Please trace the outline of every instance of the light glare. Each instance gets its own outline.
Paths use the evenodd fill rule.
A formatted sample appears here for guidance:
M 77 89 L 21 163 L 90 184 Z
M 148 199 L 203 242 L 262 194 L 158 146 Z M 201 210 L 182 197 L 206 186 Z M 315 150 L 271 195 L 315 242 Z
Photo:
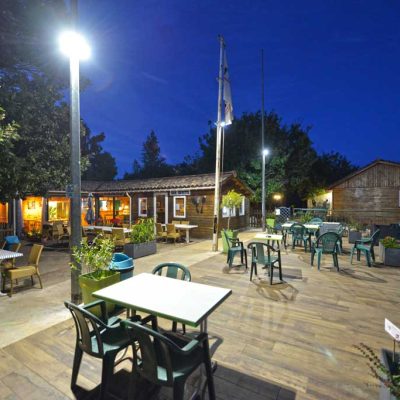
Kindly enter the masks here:
M 263 156 L 265 156 L 269 155 L 269 150 L 268 149 L 264 149 L 263 152 Z
M 90 48 L 87 42 L 83 36 L 76 32 L 72 31 L 68 31 L 61 34 L 59 40 L 60 48 L 63 53 L 69 57 L 77 57 L 81 60 L 85 60 L 89 58 L 91 54 Z

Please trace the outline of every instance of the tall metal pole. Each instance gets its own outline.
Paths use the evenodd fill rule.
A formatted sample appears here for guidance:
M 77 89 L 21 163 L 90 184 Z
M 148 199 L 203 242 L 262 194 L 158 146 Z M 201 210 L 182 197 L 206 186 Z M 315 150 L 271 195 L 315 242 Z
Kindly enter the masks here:
M 264 139 L 265 132 L 264 115 L 264 58 L 263 49 L 261 49 L 261 106 L 261 147 L 262 147 L 261 151 L 262 155 L 262 231 L 265 231 L 266 225 L 266 216 L 265 201 L 266 203 L 265 194 L 265 156 L 264 152 L 265 148 Z
M 80 155 L 80 109 L 79 86 L 79 57 L 77 54 L 71 55 L 70 58 L 70 134 L 71 156 L 71 181 L 72 185 L 71 212 L 71 225 L 70 248 L 74 246 L 79 246 L 81 241 L 81 174 Z M 71 262 L 77 267 L 71 270 L 71 302 L 78 304 L 81 302 L 81 292 L 78 280 L 81 273 L 81 265 L 76 263 L 74 258 L 71 252 Z M 75 29 L 77 18 L 77 0 L 71 0 L 72 29 Z
M 222 104 L 223 82 L 223 63 L 224 41 L 223 37 L 219 35 L 220 45 L 220 57 L 219 80 L 218 103 L 217 127 L 216 144 L 216 157 L 215 180 L 214 205 L 213 235 L 212 246 L 212 251 L 218 251 L 218 242 L 219 220 L 220 196 L 220 179 L 221 157 L 221 148 L 222 126 Z

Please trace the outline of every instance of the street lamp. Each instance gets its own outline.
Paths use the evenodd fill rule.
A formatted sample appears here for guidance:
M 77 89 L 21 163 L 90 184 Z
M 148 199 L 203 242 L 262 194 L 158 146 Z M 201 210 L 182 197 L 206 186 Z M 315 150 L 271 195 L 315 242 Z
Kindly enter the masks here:
M 70 135 L 71 157 L 71 186 L 69 190 L 71 198 L 71 226 L 70 247 L 79 246 L 81 241 L 81 186 L 80 145 L 80 110 L 79 87 L 79 61 L 90 58 L 90 47 L 82 36 L 74 30 L 61 34 L 59 39 L 60 49 L 65 55 L 69 57 L 70 67 Z M 71 301 L 77 303 L 81 303 L 81 294 L 78 281 L 81 270 L 81 265 L 77 265 L 71 253 L 71 261 L 76 267 L 71 270 Z
M 262 156 L 262 231 L 265 231 L 266 225 L 266 220 L 265 199 L 265 160 L 269 153 L 269 149 L 263 149 Z

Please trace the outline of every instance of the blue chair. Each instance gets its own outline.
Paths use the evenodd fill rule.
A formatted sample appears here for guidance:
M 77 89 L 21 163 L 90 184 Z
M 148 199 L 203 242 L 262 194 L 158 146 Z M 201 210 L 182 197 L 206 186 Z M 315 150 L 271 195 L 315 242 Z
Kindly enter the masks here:
M 361 251 L 365 254 L 368 266 L 368 267 L 372 267 L 371 258 L 374 263 L 375 261 L 374 246 L 376 245 L 379 238 L 380 231 L 378 228 L 371 237 L 362 239 L 356 241 L 352 249 L 351 254 L 350 262 L 352 265 L 353 256 L 356 251 L 357 253 L 357 261 L 361 261 L 360 260 Z
M 4 241 L 5 239 L 5 243 L 4 250 L 9 250 L 11 246 L 11 245 L 15 244 L 19 244 L 20 242 L 19 237 L 15 235 L 11 235 L 9 236 L 5 236 Z
M 110 264 L 109 267 L 110 270 L 115 270 L 119 272 L 120 272 L 120 279 L 121 281 L 129 278 L 133 276 L 134 263 L 132 258 L 127 255 L 123 253 L 114 253 Z

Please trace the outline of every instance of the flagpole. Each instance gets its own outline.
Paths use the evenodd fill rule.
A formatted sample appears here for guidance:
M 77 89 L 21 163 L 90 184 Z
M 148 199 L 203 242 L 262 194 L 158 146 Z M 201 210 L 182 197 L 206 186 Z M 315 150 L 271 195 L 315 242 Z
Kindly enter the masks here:
M 220 34 L 219 38 L 220 42 L 220 64 L 219 73 L 218 108 L 217 122 L 216 145 L 216 157 L 215 180 L 214 207 L 213 234 L 212 247 L 212 251 L 218 251 L 218 241 L 219 219 L 220 197 L 220 180 L 221 158 L 221 147 L 222 125 L 222 101 L 223 79 L 223 63 L 224 41 L 223 37 Z

